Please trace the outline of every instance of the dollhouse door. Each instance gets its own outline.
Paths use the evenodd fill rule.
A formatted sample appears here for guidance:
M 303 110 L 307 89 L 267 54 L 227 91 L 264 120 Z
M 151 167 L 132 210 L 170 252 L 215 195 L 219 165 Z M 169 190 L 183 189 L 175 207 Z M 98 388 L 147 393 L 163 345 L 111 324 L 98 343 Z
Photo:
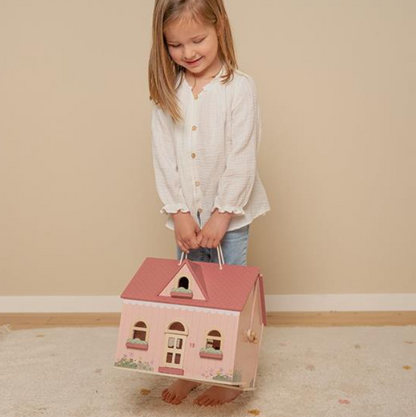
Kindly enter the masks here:
M 183 368 L 183 364 L 186 342 L 188 333 L 185 327 L 182 323 L 176 322 L 170 325 L 165 334 L 165 344 L 164 351 L 163 366 L 167 368 L 174 368 L 179 371 Z
M 174 334 L 170 334 L 166 333 L 166 340 L 165 345 L 166 347 L 165 366 L 178 368 L 182 368 L 183 361 L 184 347 L 186 342 L 185 340 L 186 336 L 178 335 Z

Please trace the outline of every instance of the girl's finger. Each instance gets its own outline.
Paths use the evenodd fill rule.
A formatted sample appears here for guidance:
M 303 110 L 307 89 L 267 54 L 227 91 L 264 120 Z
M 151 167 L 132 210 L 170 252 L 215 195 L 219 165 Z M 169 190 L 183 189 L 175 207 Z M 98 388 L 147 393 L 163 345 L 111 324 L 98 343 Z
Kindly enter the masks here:
M 187 249 L 187 248 L 182 242 L 178 240 L 178 242 L 177 240 L 178 245 L 182 251 L 182 252 L 189 253 L 189 249 Z
M 200 245 L 202 246 L 200 247 L 206 248 L 207 246 L 206 247 L 207 243 L 207 238 L 204 236 L 203 235 Z
M 189 249 L 190 245 L 189 244 L 189 237 L 187 236 L 181 236 L 179 239 L 184 247 L 188 249 Z
M 190 246 L 193 249 L 195 249 L 199 248 L 199 244 L 196 237 L 192 239 Z
M 184 241 L 183 240 L 184 247 L 185 245 L 188 250 L 189 250 L 193 248 L 194 248 L 194 243 L 192 239 L 190 238 L 189 238 Z
M 184 240 L 184 243 L 188 245 L 190 245 L 195 237 L 195 235 L 189 235 L 191 236 L 187 236 Z
M 208 239 L 207 240 L 207 248 L 212 248 L 213 246 L 213 240 L 214 239 L 210 238 Z

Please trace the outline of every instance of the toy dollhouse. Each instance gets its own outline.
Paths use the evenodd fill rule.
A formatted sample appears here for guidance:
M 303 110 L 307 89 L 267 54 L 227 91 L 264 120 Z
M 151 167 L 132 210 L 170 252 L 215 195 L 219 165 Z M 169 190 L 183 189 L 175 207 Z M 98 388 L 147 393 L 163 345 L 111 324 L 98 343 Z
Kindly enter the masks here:
M 243 266 L 191 261 L 187 259 L 182 261 L 147 257 L 121 295 L 123 302 L 115 363 L 117 367 L 153 374 L 182 378 L 245 390 L 254 390 L 263 328 L 266 324 L 266 314 L 263 281 L 259 268 Z

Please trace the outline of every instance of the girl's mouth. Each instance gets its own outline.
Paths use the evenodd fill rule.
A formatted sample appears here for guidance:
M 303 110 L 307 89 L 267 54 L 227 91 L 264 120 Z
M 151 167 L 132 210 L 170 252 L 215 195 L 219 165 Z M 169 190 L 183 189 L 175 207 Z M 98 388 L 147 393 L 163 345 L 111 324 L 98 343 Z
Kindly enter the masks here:
M 198 63 L 199 63 L 199 62 L 202 58 L 202 57 L 194 61 L 186 62 L 188 65 L 194 65 Z

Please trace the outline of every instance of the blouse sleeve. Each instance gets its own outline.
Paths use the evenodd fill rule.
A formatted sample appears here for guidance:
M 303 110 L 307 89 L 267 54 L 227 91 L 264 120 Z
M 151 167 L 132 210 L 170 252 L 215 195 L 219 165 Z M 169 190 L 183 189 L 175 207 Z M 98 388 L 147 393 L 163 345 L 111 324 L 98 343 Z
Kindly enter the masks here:
M 172 136 L 172 129 L 171 125 L 172 121 L 168 119 L 170 117 L 159 107 L 155 103 L 152 112 L 152 121 L 151 125 L 152 137 L 152 144 L 153 164 L 155 173 L 156 187 L 160 198 L 163 204 L 160 213 L 175 213 L 179 211 L 184 212 L 190 212 L 185 200 L 181 189 L 176 160 L 176 156 Z
M 220 179 L 217 195 L 211 213 L 217 208 L 220 213 L 227 212 L 232 213 L 235 215 L 244 215 L 245 213 L 243 208 L 247 203 L 254 185 L 257 170 L 256 163 L 256 155 L 260 132 L 260 122 L 256 88 L 254 82 L 251 78 L 244 78 L 234 97 L 231 112 L 231 146 L 228 152 L 226 163 L 226 168 Z

